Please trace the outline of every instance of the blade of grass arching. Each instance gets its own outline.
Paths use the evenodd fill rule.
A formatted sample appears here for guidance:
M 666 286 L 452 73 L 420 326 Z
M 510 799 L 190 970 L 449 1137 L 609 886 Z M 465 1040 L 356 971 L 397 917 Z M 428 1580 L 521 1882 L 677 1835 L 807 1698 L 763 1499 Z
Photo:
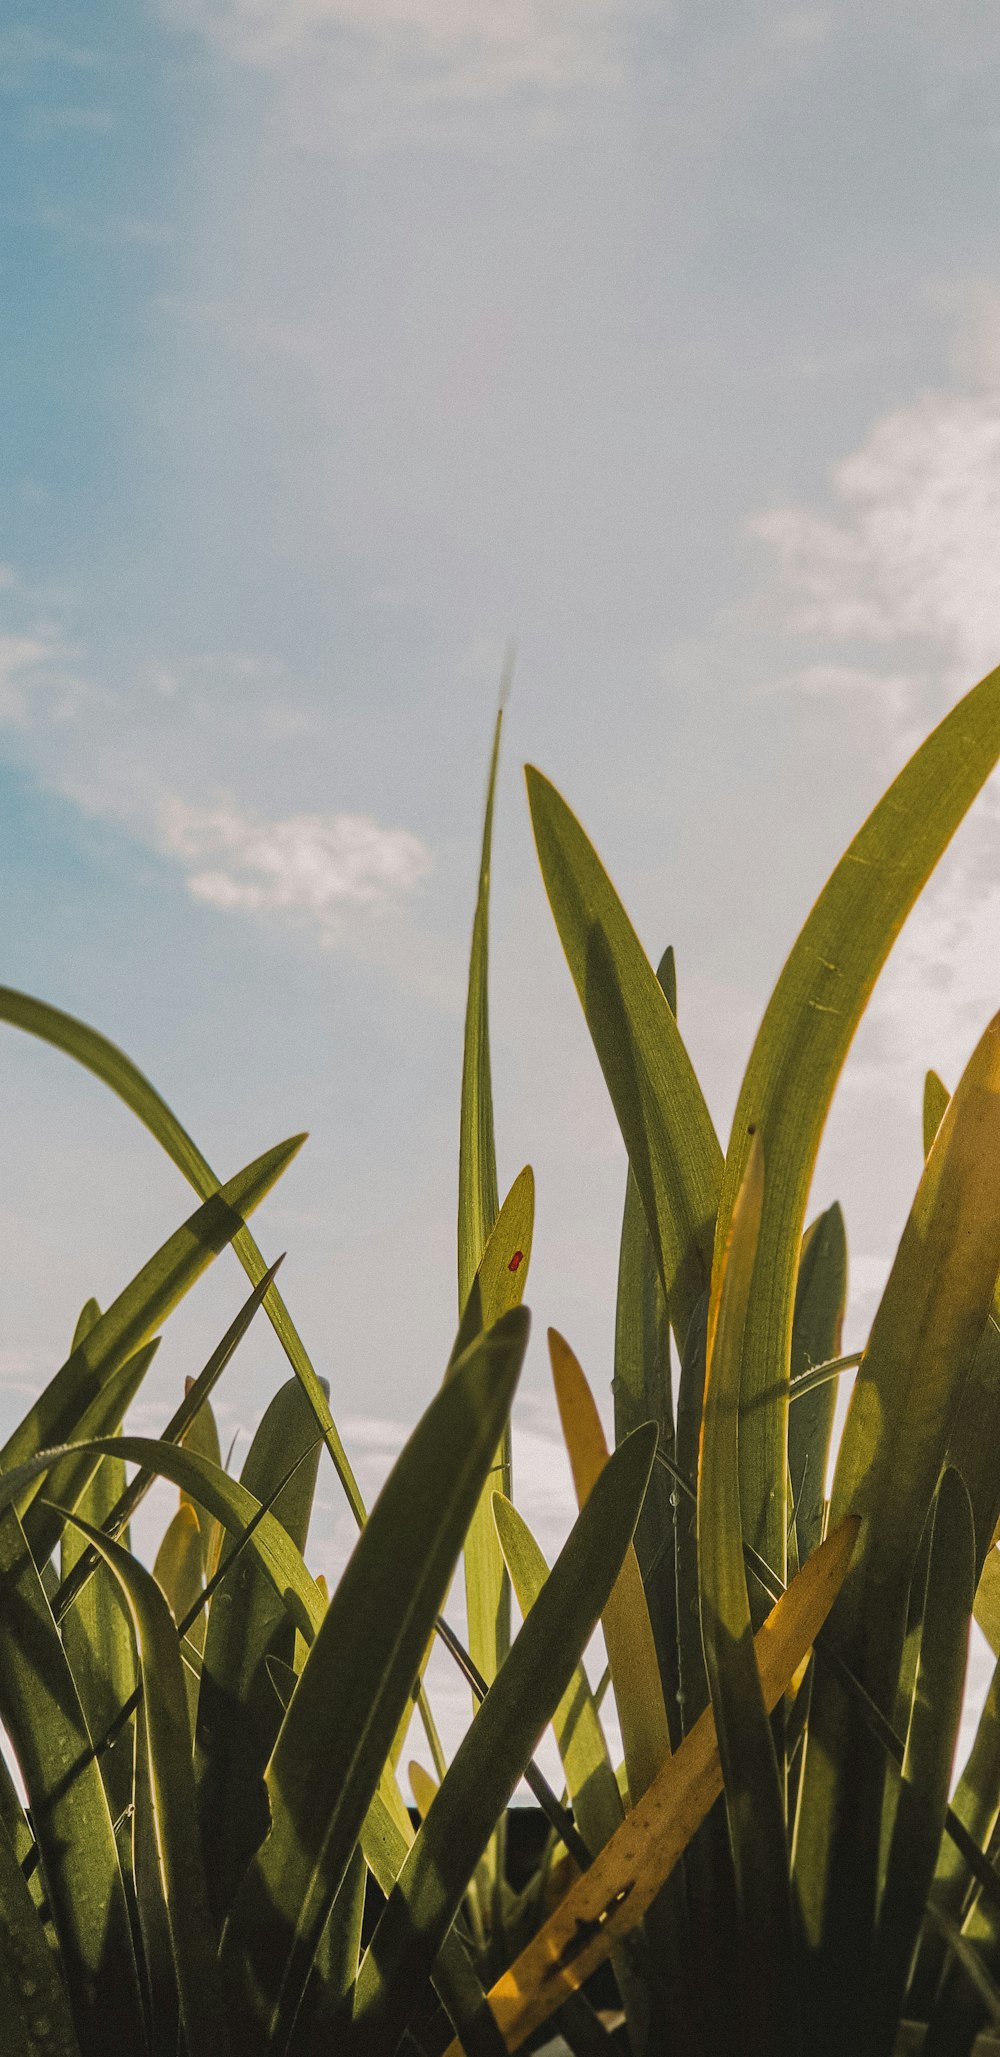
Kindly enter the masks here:
M 135 1689 L 136 1673 L 132 1635 L 117 1583 L 98 1559 L 99 1569 L 60 1628 L 62 1640 L 92 1737 L 102 1735 Z M 132 1801 L 134 1733 L 129 1723 L 102 1759 L 101 1770 L 114 1822 L 126 1816 Z M 125 1462 L 117 1455 L 102 1458 L 90 1485 L 74 1510 L 96 1526 L 102 1527 L 125 1487 Z M 86 1548 L 77 1528 L 65 1523 L 60 1540 L 60 1576 L 64 1586 Z
M 266 1196 L 305 1139 L 296 1137 L 261 1156 L 212 1195 L 165 1243 L 88 1332 L 0 1451 L 0 1467 L 8 1473 L 40 1449 L 70 1437 L 84 1405 L 99 1391 L 106 1378 L 147 1340 L 217 1255 L 243 1229 L 243 1218 Z
M 893 942 L 917 896 L 1000 755 L 1000 669 L 991 673 L 958 703 L 911 758 L 855 837 L 818 899 L 789 955 L 766 1009 L 746 1070 L 733 1121 L 717 1230 L 717 1245 L 723 1245 L 745 1166 L 750 1130 L 759 1130 L 768 1168 L 768 1187 L 745 1339 L 740 1440 L 741 1495 L 745 1537 L 783 1579 L 788 1518 L 783 1485 L 786 1464 L 787 1384 L 798 1253 L 812 1173 L 828 1107 L 855 1029 Z
M 356 1979 L 360 1953 L 368 1870 L 360 1845 L 354 1851 L 321 1938 L 313 1970 L 290 2044 L 288 2057 L 306 2057 L 311 2045 L 327 2051 L 334 2047 L 338 2021 Z
M 284 1528 L 239 1482 L 184 1446 L 121 1433 L 118 1437 L 97 1440 L 90 1448 L 102 1456 L 118 1456 L 184 1488 L 194 1500 L 239 1537 L 252 1527 L 249 1543 L 278 1593 L 283 1595 L 289 1614 L 308 1641 L 313 1640 L 327 1607 L 318 1587 Z M 42 1476 L 68 1452 L 58 1447 L 25 1461 L 15 1472 L 0 1476 L 0 1516 L 10 1507 L 24 1484 Z
M 66 1509 L 73 1512 L 89 1489 L 103 1460 L 86 1453 L 67 1459 L 49 1474 L 45 1505 L 36 1495 L 24 1509 L 21 1517 L 25 1535 L 37 1563 L 44 1564 L 58 1544 L 63 1532 Z M 114 1371 L 74 1421 L 69 1432 L 76 1440 L 87 1441 L 112 1435 L 119 1426 L 137 1394 L 158 1348 L 158 1339 L 152 1339 Z
M 414 1843 L 363 1960 L 356 1991 L 353 2030 L 344 2040 L 344 2057 L 378 2057 L 395 2048 L 439 1948 L 457 1912 L 467 1881 L 545 1726 L 565 1692 L 601 1612 L 633 1532 L 652 1461 L 656 1432 L 651 1428 L 637 1430 L 606 1467 L 523 1624 L 508 1659 L 461 1744 Z M 498 1495 L 497 1518 L 507 1532 L 508 1518 Z
M 722 1155 L 702 1093 L 671 1009 L 614 888 L 583 829 L 550 782 L 529 765 L 526 776 L 536 847 L 549 901 L 619 1123 L 655 1247 L 671 1321 L 679 1343 L 683 1343 L 697 1301 L 710 1282 L 713 1231 L 722 1175 Z
M 608 1751 L 599 1714 L 581 1660 L 553 1714 L 552 1728 L 563 1768 L 566 1788 L 575 1824 L 591 1858 L 608 1840 L 625 1818 L 622 1797 Z M 523 1619 L 538 1602 L 551 1573 L 545 1558 L 526 1524 L 512 1504 L 497 1494 L 494 1499 L 494 1517 L 513 1588 Z M 650 1979 L 642 1974 L 647 1967 L 632 1954 L 622 1952 L 613 1963 L 633 2049 L 639 2051 L 646 2047 L 650 2025 Z
M 634 1175 L 628 1170 L 620 1247 L 616 1312 L 613 1391 L 616 1442 L 645 1420 L 656 1422 L 660 1458 L 676 1459 L 674 1415 L 671 1382 L 669 1321 L 655 1253 Z M 672 1747 L 680 1740 L 676 1575 L 670 1480 L 661 1461 L 654 1469 L 637 1528 L 634 1546 L 642 1576 L 659 1667 Z M 673 950 L 667 949 L 656 975 L 672 1012 L 676 1015 L 676 981 Z
M 871 1980 L 876 2052 L 891 2056 L 910 1968 L 944 1830 L 953 1755 L 961 1714 L 974 1586 L 974 1533 L 971 1503 L 959 1473 L 946 1466 L 938 1490 L 933 1523 L 918 1664 L 899 1791 L 879 1911 Z
M 575 1883 L 541 1930 L 489 1993 L 489 2001 L 510 2053 L 546 2022 L 567 1995 L 582 1986 L 620 1938 L 638 1924 L 722 1787 L 722 1773 L 712 1711 L 707 1710 L 587 1872 Z M 811 1646 L 844 1579 L 858 1527 L 849 1521 L 826 1540 L 782 1595 L 754 1640 L 766 1708 L 773 1709 Z M 458 2045 L 452 2043 L 445 2057 L 462 2057 Z
M 527 1311 L 515 1309 L 477 1342 L 431 1403 L 389 1475 L 320 1626 L 266 1771 L 272 1828 L 244 1876 L 224 1931 L 222 1952 L 235 2025 L 248 2053 L 282 2048 L 294 2021 L 326 1919 L 352 1854 L 422 1654 L 506 1420 L 528 1337 Z
M 857 1557 L 830 1626 L 828 1640 L 882 1714 L 892 1721 L 906 1633 L 907 1601 L 921 1537 L 947 1450 L 955 1408 L 985 1321 L 1000 1263 L 1000 1017 L 989 1026 L 969 1061 L 928 1157 L 852 1393 L 835 1475 L 831 1519 L 853 1510 L 863 1522 Z M 795 1872 L 805 1936 L 823 1996 L 819 2002 L 832 2049 L 850 2048 L 862 2032 L 853 2009 L 865 2006 L 864 1958 L 874 1924 L 885 1775 L 885 1756 L 867 1730 L 858 1726 L 837 1680 L 825 1666 L 814 1677 L 795 1844 Z
M 75 2057 L 81 2057 L 57 1960 L 49 1945 L 29 1888 L 5 1828 L 0 1824 L 0 2019 L 4 2057 Z
M 923 1143 L 924 1157 L 928 1156 L 950 1098 L 949 1091 L 935 1071 L 929 1070 L 925 1077 L 922 1113 Z
M 790 1362 L 793 1381 L 819 1365 L 838 1358 L 847 1292 L 847 1249 L 843 1214 L 836 1202 L 812 1223 L 803 1239 L 796 1290 Z M 827 1464 L 838 1389 L 834 1378 L 803 1393 L 789 1413 L 788 1456 L 791 1492 L 794 1509 L 798 1561 L 804 1561 L 821 1541 Z
M 268 1820 L 263 1779 L 283 1714 L 268 1671 L 272 1661 L 292 1666 L 296 1632 L 278 1595 L 253 1558 L 247 1557 L 224 1579 L 211 1608 L 205 1640 L 197 1718 L 196 1773 L 199 1818 L 210 1900 L 216 1919 L 224 1917 L 244 1868 L 267 1832 Z M 299 1552 L 304 1553 L 320 1456 L 314 1414 L 298 1381 L 292 1378 L 274 1395 L 254 1436 L 241 1475 L 241 1483 L 260 1503 L 267 1500 L 291 1464 L 294 1474 L 273 1505 L 273 1513 Z
M 110 1809 L 72 1674 L 15 1509 L 9 1503 L 0 1520 L 0 1717 L 23 1777 L 76 2032 L 83 2057 L 105 2057 L 109 2049 L 143 2053 L 145 2033 L 129 1914 Z
M 185 1396 L 164 1430 L 160 1441 L 181 1442 L 189 1425 L 213 1389 L 254 1317 L 275 1274 L 283 1260 L 280 1256 L 253 1290 L 195 1381 L 185 1392 Z M 154 1481 L 155 1474 L 140 1467 L 129 1484 L 125 1485 L 113 1505 L 97 1524 L 114 1539 L 119 1537 Z M 100 1560 L 98 1553 L 77 1546 L 72 1569 L 65 1573 L 53 1603 L 53 1609 L 57 1622 L 62 1622 Z M 73 1347 L 82 1339 L 78 1327 Z
M 717 1261 L 709 1307 L 705 1399 L 698 1476 L 697 1527 L 703 1643 L 722 1766 L 736 1887 L 742 2047 L 757 2057 L 779 2048 L 788 2057 L 802 2047 L 783 1791 L 755 1653 L 741 1531 L 738 1433 L 743 1338 L 767 1180 L 760 1138 L 754 1138 L 726 1242 Z
M 488 775 L 476 901 L 471 942 L 464 1036 L 459 1138 L 458 1217 L 458 1304 L 462 1327 L 471 1296 L 470 1319 L 482 1325 L 486 1313 L 476 1278 L 499 1212 L 490 1054 L 488 982 L 489 909 L 494 808 L 504 708 L 511 681 L 513 652 L 507 652 Z M 464 1547 L 464 1573 L 469 1651 L 481 1675 L 491 1684 L 510 1644 L 510 1589 L 493 1526 L 488 1489 L 496 1484 L 509 1496 L 512 1489 L 510 1428 L 507 1424 L 483 1495 L 474 1513 Z M 483 1862 L 495 1929 L 502 1926 L 503 1830 L 494 1838 Z
M 0 987 L 0 1019 L 61 1050 L 107 1085 L 139 1119 L 201 1197 L 206 1200 L 219 1190 L 220 1182 L 204 1157 L 157 1091 L 125 1054 L 97 1031 L 65 1013 L 13 989 Z M 312 1364 L 276 1286 L 267 1290 L 265 1309 L 290 1364 L 306 1390 L 348 1502 L 360 1526 L 366 1509 Z M 244 1226 L 233 1236 L 232 1247 L 253 1285 L 260 1283 L 268 1268 L 249 1230 Z
M 601 1618 L 621 1732 L 631 1803 L 645 1791 L 671 1749 L 656 1651 L 635 1546 L 630 1545 Z M 607 1443 L 594 1398 L 577 1358 L 558 1332 L 550 1328 L 548 1336 L 552 1373 L 563 1432 L 570 1460 L 578 1505 L 581 1509 L 608 1461 Z
M 129 1552 L 74 1515 L 80 1530 L 100 1553 L 123 1591 L 133 1626 L 144 1690 L 140 1740 L 146 1751 L 146 1764 L 179 2007 L 188 2057 L 224 2057 L 229 2047 L 228 2017 L 224 2002 L 198 1837 L 185 1682 L 174 1623 L 153 1577 Z

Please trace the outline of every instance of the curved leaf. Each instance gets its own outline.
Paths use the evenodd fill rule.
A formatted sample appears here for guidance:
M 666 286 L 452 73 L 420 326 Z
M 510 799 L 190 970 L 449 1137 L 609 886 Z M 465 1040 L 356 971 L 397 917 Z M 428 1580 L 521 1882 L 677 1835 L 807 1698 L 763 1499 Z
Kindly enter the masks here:
M 205 1200 L 218 1191 L 220 1182 L 198 1148 L 156 1090 L 126 1055 L 96 1030 L 65 1013 L 16 990 L 0 986 L 0 1019 L 63 1051 L 108 1086 L 140 1120 L 194 1188 Z M 271 1285 L 264 1306 L 289 1361 L 308 1395 L 351 1509 L 360 1525 L 365 1516 L 364 1504 L 316 1374 L 278 1290 Z M 268 1268 L 248 1229 L 242 1227 L 232 1238 L 233 1249 L 254 1285 L 260 1282 Z M 48 1441 L 59 1429 L 50 1429 L 42 1440 Z
M 759 1130 L 768 1168 L 768 1186 L 745 1336 L 740 1458 L 744 1535 L 783 1580 L 786 1557 L 786 1463 L 787 1385 L 798 1253 L 813 1167 L 833 1091 L 864 1006 L 909 910 L 1000 755 L 1000 673 L 997 668 L 964 697 L 918 749 L 859 831 L 824 888 L 789 955 L 764 1014 L 734 1112 L 717 1229 L 717 1246 L 722 1249 L 743 1175 L 751 1131 Z
M 709 1283 L 715 1220 L 722 1175 L 722 1155 L 702 1093 L 670 1007 L 611 882 L 581 826 L 551 783 L 530 765 L 525 773 L 538 857 L 550 904 L 617 1116 L 656 1251 L 674 1332 L 682 1346 L 697 1301 Z
M 986 1320 L 1000 1263 L 1000 1016 L 977 1045 L 938 1130 L 880 1303 L 850 1402 L 834 1480 L 831 1519 L 851 1510 L 863 1520 L 856 1560 L 830 1624 L 829 1641 L 883 1716 L 892 1721 L 906 1631 L 907 1599 L 921 1538 L 946 1454 L 957 1403 Z M 856 2032 L 852 2008 L 862 2002 L 857 1963 L 874 1921 L 886 1762 L 877 1741 L 855 1723 L 836 1676 L 825 1666 L 814 1677 L 797 1828 L 795 1871 L 806 1936 L 812 1950 L 824 1938 L 816 1963 L 836 2048 L 850 2046 Z
M 9 1473 L 41 1448 L 69 1438 L 85 1406 L 97 1395 L 106 1378 L 143 1345 L 219 1252 L 243 1232 L 244 1218 L 267 1194 L 305 1140 L 300 1135 L 260 1156 L 207 1199 L 154 1255 L 91 1328 L 0 1451 L 0 1468 Z

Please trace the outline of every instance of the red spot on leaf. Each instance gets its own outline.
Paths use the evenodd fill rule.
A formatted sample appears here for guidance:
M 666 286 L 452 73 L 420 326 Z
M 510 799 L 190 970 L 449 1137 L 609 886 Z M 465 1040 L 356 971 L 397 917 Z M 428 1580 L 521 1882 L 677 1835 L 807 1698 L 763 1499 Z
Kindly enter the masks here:
M 508 1268 L 512 1273 L 516 1273 L 523 1260 L 523 1251 L 517 1250 L 510 1261 Z

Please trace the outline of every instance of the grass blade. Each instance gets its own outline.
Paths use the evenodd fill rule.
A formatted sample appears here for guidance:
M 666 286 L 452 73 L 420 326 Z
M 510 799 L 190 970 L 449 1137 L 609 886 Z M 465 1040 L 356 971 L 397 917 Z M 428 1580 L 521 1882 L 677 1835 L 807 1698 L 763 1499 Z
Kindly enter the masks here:
M 208 1619 L 198 1703 L 196 1765 L 199 1816 L 211 1905 L 220 1922 L 230 1904 L 239 1878 L 267 1831 L 268 1821 L 263 1778 L 280 1727 L 281 1707 L 268 1673 L 271 1661 L 293 1665 L 296 1633 L 279 1596 L 252 1557 L 237 1564 L 220 1585 Z M 259 1502 L 267 1501 L 289 1466 L 296 1466 L 291 1480 L 274 1502 L 273 1513 L 299 1552 L 304 1552 L 319 1458 L 314 1414 L 298 1381 L 292 1378 L 273 1397 L 256 1432 L 242 1470 L 241 1483 Z
M 589 1857 L 595 1855 L 622 1822 L 624 1809 L 600 1719 L 582 1662 L 576 1668 L 552 1715 L 552 1727 L 561 1761 L 573 1817 Z M 526 1522 L 510 1502 L 497 1493 L 493 1510 L 503 1555 L 523 1620 L 537 1603 L 552 1572 Z
M 527 1339 L 526 1310 L 516 1309 L 480 1339 L 434 1399 L 390 1474 L 323 1619 L 266 1770 L 272 1829 L 244 1877 L 224 1932 L 223 1959 L 239 2034 L 248 2052 L 282 2049 L 291 2030 L 322 1931 L 355 1845 L 510 1406 Z
M 819 1365 L 836 1360 L 840 1350 L 847 1291 L 847 1245 L 842 1211 L 836 1202 L 812 1223 L 803 1240 L 796 1291 L 791 1352 L 791 1378 L 800 1378 Z M 827 1463 L 837 1398 L 837 1384 L 832 1378 L 803 1392 L 788 1415 L 788 1458 L 792 1500 L 795 1512 L 796 1562 L 803 1562 L 819 1544 L 822 1536 Z
M 0 2017 L 3 2057 L 81 2057 L 57 1961 L 47 1941 L 31 1892 L 5 1828 L 0 1824 Z
M 635 1547 L 630 1543 L 602 1617 L 611 1678 L 620 1721 L 631 1804 L 646 1790 L 670 1752 L 670 1741 L 654 1640 Z M 578 1506 L 582 1508 L 609 1459 L 603 1429 L 593 1396 L 576 1356 L 556 1330 L 550 1329 L 548 1335 L 552 1372 L 563 1433 L 571 1463 Z
M 698 1479 L 697 1524 L 703 1642 L 722 1765 L 737 1897 L 743 2045 L 757 2057 L 777 2048 L 789 2054 L 801 2047 L 783 1792 L 755 1654 L 741 1530 L 738 1436 L 743 1338 L 765 1193 L 764 1160 L 759 1138 L 754 1137 L 728 1237 L 717 1263 L 709 1306 L 706 1387 Z
M 851 1399 L 835 1476 L 831 1519 L 851 1509 L 863 1520 L 857 1557 L 830 1626 L 828 1640 L 881 1713 L 892 1721 L 905 1636 L 909 1588 L 962 1387 L 983 1329 L 1000 1263 L 1000 1221 L 996 1201 L 1000 1159 L 1000 1024 L 997 1017 L 978 1044 L 939 1128 L 877 1314 Z M 853 2009 L 864 2004 L 859 1970 L 874 1923 L 885 1763 L 875 1739 L 856 1725 L 837 1679 L 824 1667 L 814 1679 L 796 1839 L 795 1868 L 806 1938 L 812 1950 L 822 1941 L 822 2018 L 833 2049 L 850 2047 L 858 2031 Z
M 752 1130 L 759 1130 L 768 1168 L 768 1187 L 745 1337 L 740 1458 L 744 1535 L 783 1580 L 788 1516 L 784 1492 L 773 1489 L 786 1475 L 787 1387 L 798 1251 L 815 1159 L 830 1100 L 857 1024 L 891 947 L 913 903 L 1000 755 L 1000 669 L 992 672 L 958 703 L 911 758 L 855 837 L 818 899 L 789 956 L 766 1009 L 744 1077 L 733 1120 L 716 1239 L 722 1248 L 743 1175 Z
M 488 1996 L 508 2051 L 515 2052 L 527 2036 L 546 2022 L 568 1993 L 578 1989 L 608 1955 L 615 1942 L 639 1923 L 695 1830 L 722 1789 L 722 1773 L 712 1712 L 708 1709 L 612 1839 Z M 808 1651 L 843 1581 L 857 1534 L 857 1524 L 849 1521 L 827 1539 L 787 1588 L 754 1640 L 765 1705 L 773 1709 Z M 458 2045 L 452 2042 L 445 2057 L 462 2057 Z
M 954 1750 L 961 1715 L 974 1587 L 974 1524 L 968 1493 L 958 1473 L 946 1466 L 938 1491 L 932 1532 L 918 1664 L 902 1772 L 880 1906 L 871 1980 L 871 2006 L 875 2027 L 875 2048 L 890 2057 L 912 1960 L 943 1835 Z
M 98 1394 L 106 1378 L 143 1345 L 216 1256 L 243 1230 L 243 1218 L 264 1198 L 305 1140 L 300 1136 L 265 1153 L 218 1190 L 173 1234 L 90 1330 L 1 1449 L 0 1468 L 9 1473 L 40 1449 L 71 1437 L 83 1407 Z
M 662 1459 L 676 1461 L 669 1322 L 656 1256 L 639 1191 L 630 1168 L 627 1175 L 620 1247 L 616 1311 L 613 1392 L 616 1442 L 645 1420 L 654 1420 L 658 1430 L 658 1454 L 661 1460 L 654 1468 L 634 1539 L 653 1634 L 672 1746 L 680 1740 L 677 1594 L 672 1487 Z M 676 1017 L 676 981 L 673 950 L 668 948 L 657 970 L 657 979 Z
M 140 1741 L 145 1750 L 154 1828 L 179 2006 L 188 2057 L 226 2057 L 229 2037 L 197 1827 L 186 1689 L 174 1623 L 153 1577 L 121 1546 L 78 1517 L 70 1517 L 103 1558 L 122 1589 L 133 1626 L 144 1689 Z
M 478 1277 L 499 1212 L 489 1037 L 488 966 L 490 879 L 495 798 L 504 707 L 511 680 L 513 653 L 508 651 L 497 714 L 487 783 L 478 884 L 471 943 L 465 1024 L 460 1115 L 458 1205 L 458 1293 L 461 1342 L 467 1339 L 461 1332 L 486 1321 L 484 1283 Z M 496 1483 L 507 1496 L 512 1490 L 510 1427 L 506 1422 L 493 1469 L 472 1517 L 463 1553 L 469 1653 L 487 1684 L 492 1682 L 510 1647 L 510 1588 L 492 1521 L 488 1489 Z M 482 1873 L 498 1927 L 501 1917 L 500 1877 L 504 1866 L 502 1830 L 491 1844 Z
M 196 1380 L 186 1389 L 184 1399 L 168 1423 L 160 1440 L 166 1442 L 182 1442 L 187 1429 L 210 1394 L 249 1326 L 278 1268 L 283 1260 L 279 1258 L 254 1288 Z M 122 1471 L 122 1492 L 97 1525 L 114 1538 L 118 1538 L 153 1483 L 155 1474 L 140 1467 L 129 1484 L 125 1484 Z M 100 1560 L 99 1554 L 76 1545 L 72 1569 L 66 1572 L 53 1602 L 53 1609 L 57 1622 L 62 1622 Z M 80 1339 L 79 1329 L 74 1346 Z
M 200 1196 L 207 1200 L 219 1190 L 220 1182 L 195 1143 L 149 1081 L 123 1052 L 97 1031 L 65 1013 L 14 989 L 0 987 L 0 1019 L 63 1051 L 108 1086 L 140 1120 Z M 264 1307 L 291 1366 L 307 1392 L 345 1494 L 359 1525 L 364 1519 L 365 1507 L 317 1376 L 277 1288 L 270 1285 Z M 232 1238 L 233 1249 L 254 1285 L 263 1278 L 268 1267 L 245 1225 Z M 52 1430 L 35 1442 L 49 1441 L 62 1431 Z
M 722 1155 L 705 1102 L 670 1006 L 598 856 L 575 817 L 550 782 L 530 765 L 525 773 L 539 863 L 557 927 L 619 1123 L 656 1251 L 665 1294 L 678 1344 L 682 1345 L 695 1307 L 710 1278 L 713 1234 L 722 1175 Z
M 22 1773 L 82 2057 L 107 2057 L 108 2048 L 140 2053 L 145 2050 L 145 2034 L 129 1915 L 109 1805 L 77 1690 L 15 1508 L 8 1502 L 0 1527 L 0 1716 Z
M 463 1741 L 422 1825 L 366 1954 L 359 1977 L 353 2031 L 345 2041 L 345 2057 L 382 2057 L 397 2044 L 420 1986 L 457 1911 L 468 1879 L 543 1729 L 565 1691 L 612 1586 L 632 1534 L 652 1463 L 655 1430 L 637 1430 L 607 1466 L 526 1618 L 505 1665 Z M 498 1520 L 507 1520 L 498 1500 Z

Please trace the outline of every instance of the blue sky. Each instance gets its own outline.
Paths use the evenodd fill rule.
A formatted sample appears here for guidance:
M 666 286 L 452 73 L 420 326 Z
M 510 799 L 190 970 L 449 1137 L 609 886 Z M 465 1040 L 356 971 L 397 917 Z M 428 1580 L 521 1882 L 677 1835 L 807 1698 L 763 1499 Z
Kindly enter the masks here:
M 610 0 L 175 0 L 129 7 L 12 4 L 0 34 L 0 822 L 3 976 L 100 1025 L 150 1073 L 223 1173 L 302 1126 L 312 1139 L 260 1219 L 266 1248 L 287 1247 L 286 1290 L 361 1463 L 374 1465 L 434 1389 L 454 1327 L 454 1199 L 463 981 L 493 704 L 507 637 L 520 646 L 505 743 L 495 873 L 494 1019 L 501 1181 L 532 1160 L 540 1186 L 525 1434 L 545 1429 L 544 1324 L 560 1325 L 606 1392 L 624 1159 L 534 868 L 519 764 L 541 763 L 582 814 L 652 953 L 677 945 L 682 1022 L 723 1132 L 767 991 L 817 890 L 866 811 L 929 724 L 1000 655 L 999 25 L 975 5 L 640 5 Z M 62 1060 L 8 1032 L 3 1045 L 4 1414 L 61 1358 L 81 1300 L 111 1295 L 188 1209 L 186 1191 L 125 1114 Z M 853 1334 L 862 1336 L 918 1171 L 921 1073 L 932 1062 L 952 1081 L 1000 995 L 996 796 L 987 793 L 898 949 L 848 1068 L 817 1177 L 816 1204 L 843 1198 L 852 1249 Z M 237 1267 L 220 1267 L 179 1316 L 159 1361 L 149 1420 L 206 1353 L 241 1293 Z M 253 1422 L 281 1366 L 261 1337 L 223 1403 L 230 1429 Z

